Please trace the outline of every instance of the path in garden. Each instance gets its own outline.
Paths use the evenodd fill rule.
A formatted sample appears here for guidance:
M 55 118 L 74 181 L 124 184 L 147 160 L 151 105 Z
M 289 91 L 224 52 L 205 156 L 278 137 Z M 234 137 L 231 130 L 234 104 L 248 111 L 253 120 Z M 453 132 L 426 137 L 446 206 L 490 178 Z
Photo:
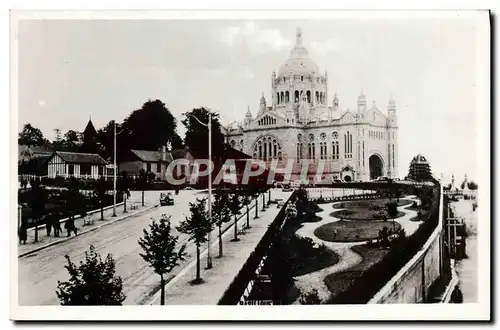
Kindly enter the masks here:
M 295 285 L 302 293 L 306 293 L 315 288 L 318 292 L 318 296 L 322 301 L 326 301 L 330 296 L 329 290 L 324 282 L 324 278 L 328 275 L 342 271 L 352 267 L 358 264 L 362 261 L 362 257 L 351 249 L 352 246 L 364 244 L 367 242 L 331 242 L 320 239 L 313 233 L 316 229 L 325 224 L 342 220 L 330 215 L 334 210 L 332 206 L 335 203 L 327 203 L 320 206 L 324 210 L 316 214 L 323 219 L 318 222 L 303 223 L 303 226 L 295 233 L 299 236 L 311 238 L 316 244 L 323 244 L 338 255 L 339 261 L 333 265 L 295 278 Z M 397 208 L 406 214 L 404 216 L 395 220 L 405 229 L 407 236 L 413 234 L 422 221 L 411 221 L 412 218 L 416 216 L 417 212 L 404 209 L 412 205 L 410 204 Z M 409 196 L 404 199 L 417 200 L 416 196 Z

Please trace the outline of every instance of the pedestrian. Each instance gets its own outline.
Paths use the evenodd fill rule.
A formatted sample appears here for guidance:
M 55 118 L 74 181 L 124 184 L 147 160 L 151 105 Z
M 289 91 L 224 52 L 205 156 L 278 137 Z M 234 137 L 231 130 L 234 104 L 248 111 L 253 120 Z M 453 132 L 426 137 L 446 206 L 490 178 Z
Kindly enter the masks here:
M 55 237 L 59 237 L 61 230 L 60 224 L 60 220 L 62 217 L 62 213 L 60 212 L 56 212 L 58 213 L 55 213 L 51 220 L 52 222 L 52 226 L 54 230 L 54 235 Z
M 26 225 L 23 223 L 22 223 L 19 229 L 19 237 L 20 241 L 22 244 L 26 244 L 27 238 L 27 232 Z
M 77 229 L 74 223 L 74 220 L 72 216 L 66 221 L 65 226 L 65 228 L 67 232 L 67 237 L 70 237 L 72 232 L 77 236 Z
M 46 232 L 48 237 L 50 236 L 52 229 L 52 219 L 54 216 L 53 214 L 49 214 L 45 217 L 46 227 Z
M 458 285 L 456 285 L 451 295 L 450 300 L 451 303 L 463 303 L 463 295 Z

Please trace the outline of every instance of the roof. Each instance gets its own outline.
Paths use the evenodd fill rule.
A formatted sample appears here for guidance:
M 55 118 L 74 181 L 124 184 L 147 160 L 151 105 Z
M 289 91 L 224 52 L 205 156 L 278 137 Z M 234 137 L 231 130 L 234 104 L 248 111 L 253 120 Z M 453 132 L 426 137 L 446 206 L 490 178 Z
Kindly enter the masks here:
M 413 165 L 414 163 L 421 164 L 428 164 L 428 160 L 423 156 L 420 154 L 419 154 L 413 158 L 411 162 Z
M 44 147 L 39 146 L 35 146 L 19 145 L 18 148 L 18 161 L 28 161 L 34 158 L 45 157 L 51 156 L 53 152 L 53 151 Z
M 61 157 L 64 161 L 68 163 L 79 164 L 87 164 L 102 165 L 106 165 L 107 163 L 101 156 L 97 154 L 87 153 L 66 152 L 60 151 L 56 151 L 53 155 L 57 155 Z
M 303 46 L 302 41 L 302 31 L 297 28 L 296 39 L 295 47 L 291 50 L 289 58 L 286 61 L 280 68 L 278 72 L 278 78 L 284 77 L 288 77 L 292 73 L 295 75 L 309 75 L 310 73 L 314 73 L 319 74 L 319 68 L 313 60 L 309 57 L 307 49 Z
M 172 159 L 178 159 L 189 158 L 193 158 L 193 157 L 189 150 L 183 149 L 175 149 L 170 152 Z
M 154 163 L 162 162 L 171 162 L 172 160 L 172 156 L 170 152 L 166 152 L 166 160 L 164 161 L 162 159 L 162 152 L 160 151 L 138 150 L 131 150 L 131 152 L 141 160 L 145 162 L 156 162 Z
M 85 129 L 84 130 L 83 134 L 94 134 L 94 136 L 97 132 L 90 118 L 88 122 L 88 123 Z

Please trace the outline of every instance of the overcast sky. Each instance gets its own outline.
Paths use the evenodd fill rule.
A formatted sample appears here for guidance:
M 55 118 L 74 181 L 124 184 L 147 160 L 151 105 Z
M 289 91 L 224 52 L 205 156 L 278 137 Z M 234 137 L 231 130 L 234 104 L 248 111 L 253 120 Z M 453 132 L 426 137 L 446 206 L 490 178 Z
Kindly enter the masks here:
M 162 100 L 177 118 L 181 120 L 181 113 L 202 105 L 218 110 L 222 114 L 223 122 L 242 120 L 248 105 L 255 116 L 262 92 L 270 104 L 271 74 L 285 61 L 294 42 L 296 27 L 303 29 L 303 41 L 311 57 L 329 77 L 329 104 L 336 91 L 342 108 L 356 109 L 356 99 L 362 89 L 367 96 L 369 106 L 375 101 L 379 109 L 385 111 L 390 94 L 396 99 L 399 128 L 400 177 L 406 175 L 411 158 L 420 152 L 429 159 L 434 173 L 454 173 L 460 180 L 466 172 L 472 178 L 477 177 L 476 144 L 476 65 L 477 21 L 470 19 L 433 19 L 406 20 L 362 20 L 358 19 L 316 20 L 42 20 L 25 20 L 19 22 L 19 110 L 18 129 L 28 122 L 41 129 L 46 137 L 53 140 L 53 128 L 83 131 L 90 114 L 97 129 L 113 119 L 121 122 L 132 110 L 137 109 L 149 98 Z

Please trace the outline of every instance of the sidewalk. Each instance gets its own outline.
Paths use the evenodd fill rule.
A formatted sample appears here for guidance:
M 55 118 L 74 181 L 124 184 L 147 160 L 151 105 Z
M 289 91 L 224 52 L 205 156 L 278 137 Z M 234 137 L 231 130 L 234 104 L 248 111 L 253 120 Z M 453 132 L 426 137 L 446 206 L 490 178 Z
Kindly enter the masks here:
M 201 261 L 201 276 L 206 283 L 198 285 L 191 285 L 189 282 L 195 279 L 196 269 L 196 259 L 192 258 L 187 266 L 183 269 L 170 281 L 165 285 L 165 304 L 170 305 L 216 305 L 228 287 L 240 270 L 259 241 L 267 230 L 269 225 L 275 218 L 281 209 L 275 204 L 271 204 L 264 213 L 259 211 L 259 218 L 254 220 L 251 216 L 250 224 L 251 228 L 247 230 L 245 234 L 239 236 L 240 241 L 236 242 L 231 242 L 233 235 L 233 230 L 228 230 L 223 234 L 224 254 L 224 258 L 216 258 L 218 247 L 218 240 L 214 240 L 211 246 L 214 254 L 213 261 L 213 268 L 209 270 L 203 269 L 206 265 L 206 258 L 207 250 L 202 251 L 200 259 Z M 272 199 L 281 198 L 286 201 L 292 193 L 290 192 L 281 192 L 274 191 L 272 195 Z M 151 298 L 150 304 L 158 305 L 160 302 L 160 291 Z M 246 217 L 241 217 L 238 222 L 238 227 L 241 228 L 242 224 L 246 222 Z
M 127 204 L 127 213 L 124 213 L 123 203 L 121 203 L 116 205 L 116 217 L 112 217 L 113 211 L 113 207 L 105 208 L 103 212 L 104 220 L 101 220 L 101 211 L 89 215 L 89 218 L 94 221 L 93 224 L 83 226 L 84 218 L 78 218 L 74 220 L 75 225 L 78 229 L 78 236 L 97 229 L 101 227 L 136 215 L 147 211 L 156 206 L 146 203 L 143 208 L 139 202 L 136 209 L 131 210 L 129 204 Z M 26 255 L 63 242 L 75 237 L 73 233 L 70 237 L 67 237 L 67 233 L 64 229 L 64 222 L 61 223 L 61 232 L 59 237 L 54 237 L 54 230 L 52 229 L 50 236 L 47 236 L 46 227 L 45 225 L 38 227 L 38 242 L 34 244 L 35 228 L 28 229 L 27 234 L 27 239 L 26 244 L 21 244 L 16 236 L 18 243 L 18 258 L 22 257 Z

